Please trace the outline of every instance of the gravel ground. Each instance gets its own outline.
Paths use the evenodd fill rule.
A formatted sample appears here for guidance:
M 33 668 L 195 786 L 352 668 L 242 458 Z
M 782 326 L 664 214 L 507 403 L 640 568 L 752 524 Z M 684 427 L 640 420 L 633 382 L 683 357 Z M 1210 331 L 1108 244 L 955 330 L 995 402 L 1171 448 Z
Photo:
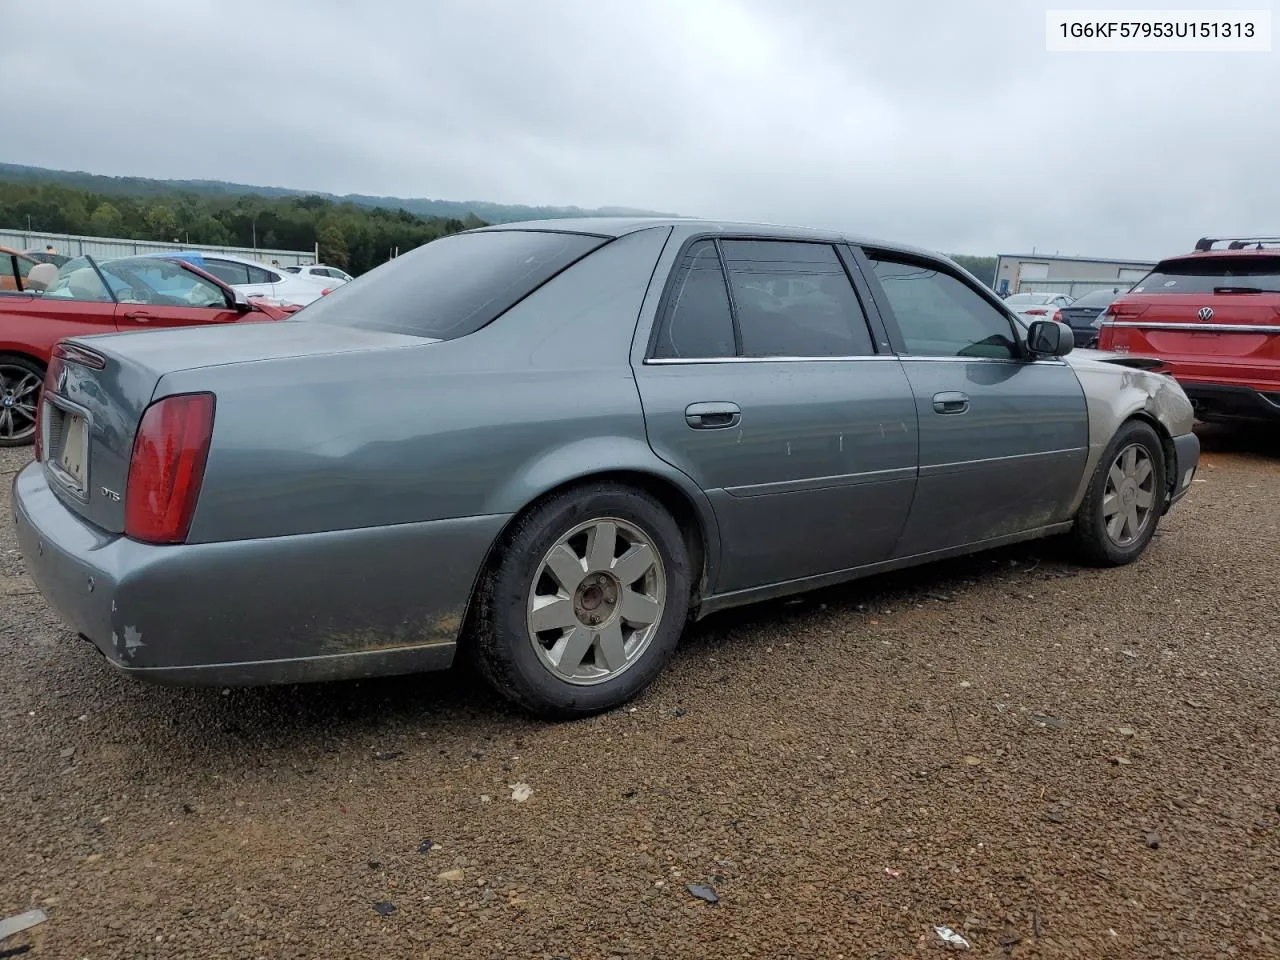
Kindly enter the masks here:
M 631 709 L 567 725 L 541 725 L 511 711 L 473 679 L 455 674 L 294 688 L 217 692 L 160 688 L 120 678 L 52 616 L 24 573 L 8 521 L 0 526 L 0 917 L 41 906 L 48 922 L 0 944 L 54 958 L 359 957 L 537 958 L 752 957 L 894 958 L 945 954 L 934 925 L 953 927 L 980 957 L 1280 957 L 1280 621 L 1274 589 L 1280 559 L 1280 435 L 1207 431 L 1202 481 L 1169 517 L 1141 563 L 1110 572 L 1077 569 L 1051 544 L 1024 546 L 713 618 L 688 637 L 670 671 Z M 9 480 L 28 452 L 0 454 L 6 519 Z M 712 887 L 717 905 L 694 897 L 688 884 Z

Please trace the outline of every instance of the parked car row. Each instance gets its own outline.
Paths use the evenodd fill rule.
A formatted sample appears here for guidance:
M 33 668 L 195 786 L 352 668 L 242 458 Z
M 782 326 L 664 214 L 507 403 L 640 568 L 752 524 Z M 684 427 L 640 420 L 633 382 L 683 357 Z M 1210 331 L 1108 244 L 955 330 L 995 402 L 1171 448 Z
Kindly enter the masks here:
M 1027 324 L 990 290 L 946 258 L 913 248 L 817 230 L 678 219 L 618 218 L 501 225 L 445 236 L 395 259 L 277 323 L 220 323 L 135 336 L 75 336 L 56 345 L 40 402 L 36 461 L 15 477 L 13 502 L 19 542 L 31 577 L 60 615 L 122 671 L 162 682 L 229 685 L 307 681 L 442 669 L 465 653 L 503 695 L 542 715 L 581 716 L 619 705 L 647 686 L 667 663 L 688 621 L 722 609 L 1029 538 L 1065 534 L 1088 564 L 1129 564 L 1146 550 L 1161 516 L 1190 489 L 1199 454 L 1190 404 L 1178 383 L 1138 359 L 1075 349 L 1071 329 L 1045 316 Z M 31 303 L 43 308 L 94 289 L 114 322 L 142 310 L 210 310 L 241 320 L 248 301 L 192 264 L 144 258 L 100 264 L 88 260 Z
M 100 261 L 85 255 L 58 266 L 32 263 L 14 275 L 14 286 L 0 285 L 0 447 L 30 444 L 35 434 L 39 394 L 56 342 L 68 337 L 181 326 L 218 325 L 243 321 L 280 319 L 299 309 L 259 297 L 249 297 L 186 260 L 143 256 Z

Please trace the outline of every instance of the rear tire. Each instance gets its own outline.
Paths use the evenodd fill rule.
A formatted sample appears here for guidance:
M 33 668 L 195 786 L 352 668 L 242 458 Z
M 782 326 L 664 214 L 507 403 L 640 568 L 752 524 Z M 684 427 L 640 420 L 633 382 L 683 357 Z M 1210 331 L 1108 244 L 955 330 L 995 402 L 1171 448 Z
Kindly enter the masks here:
M 616 483 L 594 483 L 552 495 L 518 518 L 499 545 L 496 566 L 481 580 L 475 606 L 479 618 L 471 642 L 472 657 L 482 674 L 501 695 L 539 716 L 563 719 L 586 716 L 621 706 L 645 688 L 670 660 L 687 620 L 691 586 L 688 551 L 677 523 L 657 500 L 645 492 Z
M 1144 421 L 1132 420 L 1122 426 L 1101 457 L 1079 510 L 1070 536 L 1080 559 L 1091 566 L 1116 566 L 1131 563 L 1143 553 L 1153 537 L 1168 496 L 1164 448 L 1156 431 Z
M 34 360 L 18 354 L 0 354 L 0 447 L 16 447 L 32 444 L 35 433 L 35 422 L 46 368 Z

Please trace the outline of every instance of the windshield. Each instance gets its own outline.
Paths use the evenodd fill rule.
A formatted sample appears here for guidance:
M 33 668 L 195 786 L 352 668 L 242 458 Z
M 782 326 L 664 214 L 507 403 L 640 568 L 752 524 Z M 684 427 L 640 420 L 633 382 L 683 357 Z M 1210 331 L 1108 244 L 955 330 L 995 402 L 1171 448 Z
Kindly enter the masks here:
M 469 334 L 488 324 L 560 271 L 607 242 L 603 237 L 544 231 L 492 230 L 455 234 L 429 242 L 336 289 L 297 314 L 296 320 L 450 340 Z
M 1159 294 L 1210 294 L 1238 289 L 1247 292 L 1280 292 L 1280 257 L 1250 255 L 1242 257 L 1206 257 L 1162 262 L 1132 289 L 1132 293 Z

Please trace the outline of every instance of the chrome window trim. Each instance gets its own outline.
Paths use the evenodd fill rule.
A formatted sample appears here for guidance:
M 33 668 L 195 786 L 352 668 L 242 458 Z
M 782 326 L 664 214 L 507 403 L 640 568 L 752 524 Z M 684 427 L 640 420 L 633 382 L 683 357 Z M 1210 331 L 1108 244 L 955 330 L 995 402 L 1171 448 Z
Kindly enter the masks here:
M 960 357 L 936 357 L 905 354 L 879 354 L 875 355 L 798 357 L 794 356 L 778 357 L 737 357 L 685 358 L 646 358 L 642 363 L 647 366 L 719 364 L 726 363 L 820 362 L 910 361 L 927 362 L 992 363 L 1025 365 L 1034 364 L 1064 365 L 1066 361 L 1060 358 L 1040 358 L 1033 360 L 1012 358 Z
M 1196 322 L 1127 321 L 1103 321 L 1101 327 L 1166 330 L 1188 330 L 1218 332 L 1241 332 L 1275 334 L 1280 333 L 1280 325 L 1225 324 Z

